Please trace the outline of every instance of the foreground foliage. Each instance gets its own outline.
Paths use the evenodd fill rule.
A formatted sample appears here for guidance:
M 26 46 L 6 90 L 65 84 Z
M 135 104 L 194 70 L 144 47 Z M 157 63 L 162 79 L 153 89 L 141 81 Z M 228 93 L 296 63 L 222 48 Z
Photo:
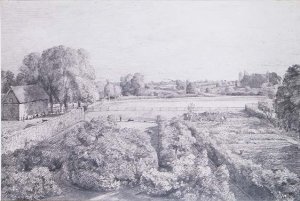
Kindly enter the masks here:
M 216 168 L 209 163 L 210 159 L 208 157 L 206 148 L 201 142 L 197 141 L 190 129 L 184 122 L 177 119 L 175 119 L 170 122 L 158 122 L 159 126 L 159 133 L 160 137 L 158 149 L 159 162 L 160 168 L 144 172 L 141 179 L 141 187 L 147 194 L 158 196 L 167 196 L 187 200 L 235 200 L 234 194 L 229 190 L 229 173 L 225 165 Z
M 19 149 L 13 153 L 2 155 L 2 198 L 29 200 L 39 199 L 60 194 L 65 186 L 74 185 L 83 189 L 101 191 L 114 191 L 123 187 L 136 187 L 143 193 L 153 196 L 164 197 L 181 200 L 236 200 L 232 188 L 232 183 L 244 184 L 248 186 L 250 190 L 254 188 L 261 192 L 266 192 L 270 199 L 285 200 L 295 200 L 299 195 L 299 177 L 285 169 L 273 171 L 256 164 L 249 160 L 245 160 L 214 141 L 207 129 L 196 126 L 197 122 L 214 120 L 220 123 L 226 120 L 223 115 L 202 113 L 204 114 L 194 114 L 194 121 L 187 121 L 177 118 L 167 121 L 158 118 L 156 131 L 151 136 L 147 133 L 132 129 L 120 129 L 113 118 L 104 119 L 100 118 L 87 122 L 82 122 L 68 131 L 43 142 L 29 149 Z
M 36 200 L 52 196 L 59 195 L 61 191 L 60 187 L 55 183 L 49 170 L 45 167 L 37 167 L 27 172 L 16 172 L 12 170 L 10 171 L 6 169 L 6 170 L 2 172 L 2 196 L 15 200 Z

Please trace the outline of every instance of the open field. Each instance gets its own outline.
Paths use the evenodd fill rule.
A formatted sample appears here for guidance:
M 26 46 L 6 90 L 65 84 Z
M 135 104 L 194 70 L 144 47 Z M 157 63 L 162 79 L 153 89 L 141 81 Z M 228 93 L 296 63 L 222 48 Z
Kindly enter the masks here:
M 155 109 L 173 107 L 183 108 L 187 106 L 192 103 L 197 107 L 217 108 L 228 107 L 243 107 L 249 103 L 256 103 L 257 101 L 261 101 L 266 99 L 266 97 L 260 96 L 218 96 L 214 97 L 195 97 L 177 98 L 161 99 L 163 98 L 149 99 L 145 99 L 117 100 L 106 101 L 104 105 L 112 107 L 110 109 L 119 108 L 143 108 L 148 109 L 152 108 Z
M 137 121 L 154 121 L 158 114 L 164 117 L 164 118 L 169 119 L 176 116 L 181 115 L 186 112 L 189 105 L 193 103 L 195 106 L 195 111 L 200 112 L 235 112 L 243 110 L 246 104 L 255 103 L 262 101 L 267 99 L 261 96 L 220 96 L 218 97 L 189 97 L 185 98 L 155 99 L 143 99 L 115 100 L 100 102 L 90 107 L 86 115 L 86 119 L 90 119 L 94 117 L 101 116 L 115 115 L 118 120 L 121 116 L 123 121 L 126 121 L 131 118 Z

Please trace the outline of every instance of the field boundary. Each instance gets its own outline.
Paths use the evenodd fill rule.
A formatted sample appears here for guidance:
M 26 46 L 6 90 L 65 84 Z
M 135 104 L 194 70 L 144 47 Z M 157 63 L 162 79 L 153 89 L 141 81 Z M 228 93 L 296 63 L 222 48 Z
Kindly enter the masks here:
M 74 109 L 60 116 L 52 118 L 45 122 L 25 129 L 12 132 L 8 137 L 2 139 L 2 154 L 8 151 L 12 151 L 26 147 L 26 146 L 35 144 L 52 136 L 62 131 L 83 120 L 84 120 L 84 112 L 82 108 L 78 109 Z
M 87 109 L 87 112 L 92 112 L 111 111 L 188 111 L 188 107 L 124 107 L 106 106 L 102 106 L 98 107 L 91 107 Z M 245 108 L 246 107 L 194 107 L 193 110 L 196 111 L 214 111 L 219 110 L 223 112 L 231 111 L 233 109 L 241 110 Z

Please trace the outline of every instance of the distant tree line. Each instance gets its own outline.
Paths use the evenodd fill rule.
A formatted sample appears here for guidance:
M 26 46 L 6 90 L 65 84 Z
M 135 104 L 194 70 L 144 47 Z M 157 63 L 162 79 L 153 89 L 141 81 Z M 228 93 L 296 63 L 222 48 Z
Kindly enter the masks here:
M 6 93 L 11 85 L 21 85 L 38 84 L 46 91 L 49 96 L 49 100 L 51 107 L 51 111 L 53 111 L 53 104 L 58 103 L 68 109 L 68 102 L 76 102 L 80 105 L 81 102 L 92 102 L 96 98 L 95 95 L 96 90 L 94 81 L 95 79 L 95 71 L 92 65 L 90 64 L 87 52 L 83 49 L 74 49 L 63 46 L 57 46 L 44 50 L 42 54 L 36 53 L 30 53 L 24 57 L 22 66 L 19 68 L 19 72 L 15 78 L 12 72 L 8 71 L 4 72 L 2 70 L 2 93 Z
M 195 83 L 191 82 L 187 80 L 186 82 L 180 80 L 176 80 L 176 89 L 179 90 L 184 90 L 186 94 L 196 94 L 197 92 Z
M 272 73 L 260 74 L 258 74 L 244 75 L 240 82 L 243 87 L 260 88 L 264 83 L 268 83 L 271 85 L 275 85 L 280 84 L 281 80 L 281 77 L 274 72 L 270 72 Z

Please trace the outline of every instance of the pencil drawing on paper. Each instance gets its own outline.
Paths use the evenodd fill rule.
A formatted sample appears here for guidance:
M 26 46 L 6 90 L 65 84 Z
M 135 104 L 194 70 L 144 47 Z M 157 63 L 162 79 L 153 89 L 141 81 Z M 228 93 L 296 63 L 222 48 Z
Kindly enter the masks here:
M 299 1 L 148 1 L 1 1 L 1 8 L 1 174 L 1 200 L 45 200 L 138 201 L 142 200 L 157 201 L 280 201 L 300 201 L 300 6 Z

